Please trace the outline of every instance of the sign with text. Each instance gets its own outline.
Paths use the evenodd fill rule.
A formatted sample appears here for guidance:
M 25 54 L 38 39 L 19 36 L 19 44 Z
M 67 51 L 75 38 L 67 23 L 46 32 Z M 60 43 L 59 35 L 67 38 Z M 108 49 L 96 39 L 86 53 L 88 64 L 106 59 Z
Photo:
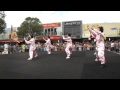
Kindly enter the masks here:
M 64 22 L 64 25 L 80 25 L 81 23 L 81 21 L 74 21 L 70 22 Z
M 49 28 L 60 27 L 62 25 L 59 23 L 51 23 L 49 24 L 42 24 L 43 28 Z
M 116 28 L 111 28 L 111 30 L 119 30 Z

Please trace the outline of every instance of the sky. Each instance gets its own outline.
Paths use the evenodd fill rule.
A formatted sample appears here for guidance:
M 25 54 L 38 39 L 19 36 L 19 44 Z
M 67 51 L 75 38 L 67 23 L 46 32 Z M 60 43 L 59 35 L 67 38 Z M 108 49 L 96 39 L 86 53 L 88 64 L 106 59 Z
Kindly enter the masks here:
M 67 21 L 82 20 L 83 24 L 96 23 L 105 23 L 120 22 L 120 11 L 5 11 L 6 16 L 5 19 L 5 20 L 7 24 L 7 28 L 10 28 L 12 24 L 13 27 L 19 27 L 23 21 L 24 21 L 26 17 L 35 17 L 39 18 L 39 20 L 43 23 L 41 24 L 49 23 L 60 22 Z

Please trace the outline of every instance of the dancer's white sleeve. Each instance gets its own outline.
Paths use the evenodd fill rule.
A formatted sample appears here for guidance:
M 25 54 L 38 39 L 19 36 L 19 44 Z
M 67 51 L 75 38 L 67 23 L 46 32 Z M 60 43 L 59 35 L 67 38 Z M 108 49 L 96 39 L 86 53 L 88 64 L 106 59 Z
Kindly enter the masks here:
M 32 43 L 30 39 L 30 41 L 25 40 L 26 44 L 31 44 Z
M 63 35 L 63 40 L 67 41 L 71 41 L 71 38 L 69 37 L 65 38 Z

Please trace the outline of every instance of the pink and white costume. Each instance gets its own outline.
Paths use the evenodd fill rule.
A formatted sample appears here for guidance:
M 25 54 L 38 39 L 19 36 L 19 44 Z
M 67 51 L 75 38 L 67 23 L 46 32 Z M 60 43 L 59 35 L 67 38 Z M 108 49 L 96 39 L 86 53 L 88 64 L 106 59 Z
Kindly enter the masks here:
M 45 38 L 44 40 L 46 41 L 45 45 L 46 47 L 46 52 L 47 50 L 48 54 L 51 54 L 51 41 L 48 37 L 47 41 Z
M 71 37 L 67 37 L 65 38 L 63 34 L 62 38 L 63 36 L 63 40 L 67 41 L 67 43 L 65 51 L 67 55 L 66 59 L 69 59 L 71 54 L 72 54 L 72 49 L 71 51 L 72 45 L 72 41 Z
M 91 39 L 94 38 L 94 42 L 96 42 L 96 39 L 94 35 L 90 32 L 90 37 Z M 96 44 L 95 47 L 95 51 L 94 55 L 96 55 Z
M 102 63 L 100 64 L 105 64 L 106 62 L 104 54 L 106 53 L 104 53 L 105 49 L 104 38 L 104 34 L 103 33 L 99 31 L 94 29 L 94 30 L 89 29 L 90 33 L 92 33 L 92 36 L 93 34 L 96 39 L 96 57 L 95 61 L 100 61 Z
M 35 39 L 33 38 L 32 37 L 29 41 L 25 40 L 26 44 L 29 44 L 30 45 L 29 52 L 29 56 L 28 60 L 32 60 L 33 59 L 33 55 L 34 53 L 36 58 L 38 55 L 36 51 Z

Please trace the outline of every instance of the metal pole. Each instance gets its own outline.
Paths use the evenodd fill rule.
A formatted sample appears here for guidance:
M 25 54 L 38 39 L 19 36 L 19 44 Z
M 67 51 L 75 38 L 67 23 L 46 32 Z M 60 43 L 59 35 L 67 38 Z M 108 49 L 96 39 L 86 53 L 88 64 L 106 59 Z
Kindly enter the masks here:
M 119 46 L 120 42 L 120 29 L 119 27 L 118 38 L 118 52 L 120 53 L 120 44 Z M 120 55 L 120 54 L 119 54 L 119 55 Z
M 12 49 L 11 42 L 12 42 L 11 35 L 9 36 L 10 44 L 10 50 L 9 48 L 10 51 L 9 51 L 11 55 L 11 50 L 12 50 L 11 47 Z

